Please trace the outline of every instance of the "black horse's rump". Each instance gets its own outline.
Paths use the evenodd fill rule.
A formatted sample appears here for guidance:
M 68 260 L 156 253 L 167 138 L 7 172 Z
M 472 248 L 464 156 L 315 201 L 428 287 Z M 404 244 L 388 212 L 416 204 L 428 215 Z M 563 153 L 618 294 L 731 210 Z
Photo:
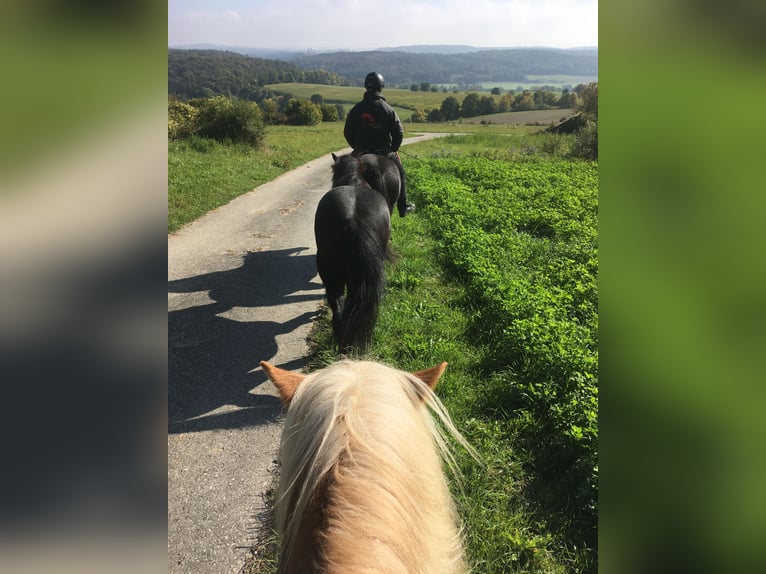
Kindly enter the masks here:
M 333 166 L 333 187 L 350 184 L 351 180 L 361 177 L 365 181 L 375 190 L 382 194 L 389 207 L 389 214 L 393 213 L 393 210 L 399 196 L 401 186 L 399 169 L 394 161 L 383 155 L 369 153 L 364 155 L 351 154 L 340 156 L 332 155 L 335 162 Z
M 363 177 L 359 159 L 349 155 L 337 157 L 333 169 L 333 188 L 323 196 L 318 205 L 315 218 L 315 235 L 317 246 L 317 266 L 332 313 L 333 334 L 340 352 L 349 353 L 353 349 L 363 352 L 369 344 L 378 315 L 379 304 L 385 287 L 384 262 L 389 259 L 390 217 L 389 206 L 382 194 L 372 188 Z

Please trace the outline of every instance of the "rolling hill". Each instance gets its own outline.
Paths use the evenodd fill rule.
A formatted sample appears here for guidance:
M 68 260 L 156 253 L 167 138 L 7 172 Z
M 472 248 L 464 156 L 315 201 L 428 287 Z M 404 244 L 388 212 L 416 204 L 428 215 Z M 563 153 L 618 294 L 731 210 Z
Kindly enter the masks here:
M 484 49 L 461 46 L 452 48 L 474 50 L 447 54 L 449 46 L 419 47 L 433 52 L 417 52 L 418 47 L 408 47 L 360 52 L 282 53 L 279 59 L 258 58 L 238 52 L 233 47 L 230 51 L 203 49 L 168 49 L 168 94 L 181 98 L 206 97 L 217 94 L 232 95 L 253 99 L 256 92 L 268 84 L 294 82 L 347 86 L 361 86 L 365 75 L 374 69 L 386 77 L 386 86 L 408 89 L 411 84 L 429 83 L 433 85 L 463 85 L 525 83 L 533 77 L 537 79 L 558 76 L 580 77 L 592 82 L 598 77 L 598 48 L 571 49 L 535 48 Z M 249 48 L 255 54 L 257 49 Z

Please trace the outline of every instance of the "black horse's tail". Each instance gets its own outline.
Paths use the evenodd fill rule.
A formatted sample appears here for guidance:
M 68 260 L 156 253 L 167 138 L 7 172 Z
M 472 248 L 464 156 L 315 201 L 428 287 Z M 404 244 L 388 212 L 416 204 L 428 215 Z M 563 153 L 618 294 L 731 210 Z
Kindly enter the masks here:
M 359 352 L 363 352 L 369 345 L 378 316 L 380 303 L 385 289 L 385 261 L 391 259 L 387 238 L 383 239 L 379 233 L 368 225 L 361 224 L 350 227 L 348 233 L 358 235 L 345 241 L 347 269 L 349 273 L 346 298 L 342 313 L 338 320 L 336 336 L 340 352 L 349 353 L 353 347 Z

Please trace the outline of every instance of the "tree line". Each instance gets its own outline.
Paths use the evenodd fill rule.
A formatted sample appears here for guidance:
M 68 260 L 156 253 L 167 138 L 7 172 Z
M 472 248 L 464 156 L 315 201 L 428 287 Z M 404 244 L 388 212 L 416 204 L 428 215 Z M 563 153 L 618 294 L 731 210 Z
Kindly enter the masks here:
M 504 94 L 498 99 L 492 96 L 501 94 L 499 88 L 493 89 L 492 94 L 480 94 L 476 92 L 470 92 L 464 96 L 462 102 L 457 99 L 456 95 L 450 95 L 443 100 L 439 108 L 429 109 L 421 107 L 416 108 L 411 117 L 411 122 L 441 122 L 514 111 L 524 111 L 546 109 L 573 109 L 578 107 L 582 102 L 584 94 L 592 90 L 597 83 L 581 84 L 570 90 L 566 88 L 559 93 L 545 89 L 535 90 L 510 91 Z
M 373 70 L 381 72 L 386 79 L 386 86 L 408 89 L 426 84 L 431 91 L 435 85 L 457 85 L 461 91 L 498 81 L 527 82 L 527 74 L 597 75 L 597 51 L 577 51 L 542 49 L 489 50 L 471 53 L 451 55 L 396 52 L 345 52 L 296 57 L 290 61 L 264 59 L 222 50 L 188 50 L 170 49 L 168 53 L 168 94 L 183 100 L 223 95 L 258 101 L 264 88 L 269 84 L 282 83 L 306 83 L 360 87 L 367 73 Z
M 232 52 L 208 50 L 177 50 L 171 49 L 168 53 L 168 94 L 182 100 L 198 98 L 210 98 L 217 95 L 231 96 L 254 101 L 262 99 L 265 85 L 276 83 L 307 83 L 329 85 L 353 85 L 331 71 L 315 69 L 311 70 L 304 69 L 295 64 L 282 61 L 256 58 Z
M 598 76 L 598 50 L 571 50 L 547 48 L 515 48 L 509 49 L 485 50 L 455 54 L 416 53 L 393 51 L 340 52 L 295 56 L 290 61 L 308 69 L 323 69 L 354 80 L 358 86 L 366 74 L 373 70 L 383 74 L 389 87 L 408 88 L 413 81 L 425 81 L 434 84 L 450 84 L 473 85 L 502 81 L 526 82 L 528 75 L 565 75 Z

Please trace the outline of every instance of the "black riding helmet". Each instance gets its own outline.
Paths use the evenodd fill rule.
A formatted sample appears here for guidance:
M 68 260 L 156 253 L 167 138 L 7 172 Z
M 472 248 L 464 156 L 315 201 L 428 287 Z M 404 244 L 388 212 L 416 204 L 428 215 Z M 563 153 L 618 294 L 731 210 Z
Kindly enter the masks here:
M 364 85 L 367 90 L 381 91 L 384 86 L 384 80 L 383 76 L 379 73 L 375 72 L 371 72 L 366 76 L 365 80 Z

